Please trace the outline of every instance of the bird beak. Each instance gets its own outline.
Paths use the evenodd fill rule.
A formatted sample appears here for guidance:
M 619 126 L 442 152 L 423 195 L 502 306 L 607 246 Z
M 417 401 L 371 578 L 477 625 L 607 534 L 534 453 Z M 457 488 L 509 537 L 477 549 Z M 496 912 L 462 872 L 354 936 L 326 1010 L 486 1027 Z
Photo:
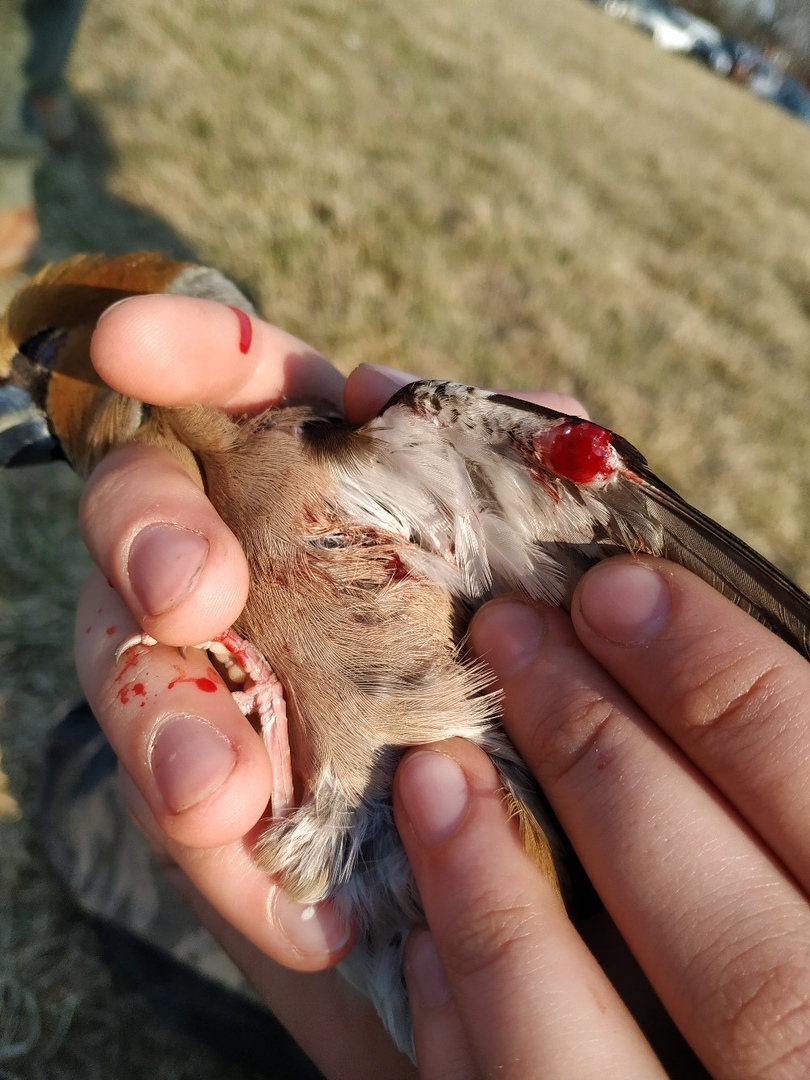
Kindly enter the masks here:
M 58 441 L 50 432 L 46 418 L 26 390 L 12 384 L 0 385 L 0 467 L 11 467 L 19 465 L 44 463 L 64 457 Z

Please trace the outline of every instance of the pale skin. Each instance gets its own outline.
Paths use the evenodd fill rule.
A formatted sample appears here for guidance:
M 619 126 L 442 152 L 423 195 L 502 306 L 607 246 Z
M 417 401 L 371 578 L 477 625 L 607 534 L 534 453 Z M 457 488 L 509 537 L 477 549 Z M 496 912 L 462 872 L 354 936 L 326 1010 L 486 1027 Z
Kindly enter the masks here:
M 471 651 L 488 662 L 505 694 L 505 726 L 543 786 L 614 922 L 674 1021 L 714 1078 L 798 1078 L 810 1075 L 810 726 L 806 722 L 810 664 L 691 574 L 665 561 L 618 557 L 591 571 L 578 587 L 571 615 L 506 599 L 487 605 L 472 622 Z M 150 448 L 113 453 L 92 475 L 83 499 L 82 532 L 99 569 L 85 583 L 77 617 L 77 662 L 87 697 L 119 757 L 129 806 L 185 895 L 290 1030 L 329 1078 L 410 1077 L 416 1070 L 394 1050 L 371 1011 L 329 968 L 351 948 L 352 937 L 326 904 L 309 920 L 251 862 L 251 834 L 267 803 L 271 778 L 264 747 L 220 684 L 214 692 L 206 655 L 164 647 L 210 639 L 233 623 L 244 601 L 248 575 L 240 549 L 203 495 L 164 452 Z M 565 1080 L 664 1076 L 647 1039 L 549 887 L 522 852 L 485 755 L 456 741 L 410 753 L 398 771 L 394 794 L 397 822 L 419 882 L 430 928 L 411 935 L 406 969 L 422 1078 L 533 1077 Z M 286 394 L 314 393 L 341 402 L 354 420 L 371 414 L 407 376 L 361 367 L 346 381 L 311 348 L 257 319 L 246 356 L 233 311 L 206 301 L 149 296 L 126 301 L 102 319 L 93 341 L 93 361 L 110 385 L 156 404 L 203 402 L 238 412 L 267 406 Z M 112 662 L 117 641 L 139 627 L 163 642 L 123 671 Z M 555 394 L 534 398 L 568 412 L 580 406 Z M 607 939 L 588 934 L 600 960 Z

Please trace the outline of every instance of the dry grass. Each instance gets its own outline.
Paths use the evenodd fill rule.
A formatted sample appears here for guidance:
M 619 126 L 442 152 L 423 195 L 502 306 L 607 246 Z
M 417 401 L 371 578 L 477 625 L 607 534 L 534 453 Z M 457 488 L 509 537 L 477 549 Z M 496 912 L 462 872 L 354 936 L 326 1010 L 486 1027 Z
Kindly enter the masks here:
M 388 0 L 229 1 L 90 0 L 71 70 L 83 124 L 74 151 L 43 170 L 38 185 L 45 255 L 160 247 L 219 265 L 247 284 L 272 319 L 311 341 L 347 369 L 362 360 L 500 386 L 546 386 L 578 393 L 596 416 L 638 443 L 666 479 L 810 586 L 807 393 L 810 337 L 810 129 L 683 59 L 661 55 L 645 39 L 578 0 L 414 0 L 405 8 Z M 37 1051 L 0 1063 L 1 1076 L 96 1075 L 59 1067 L 113 1041 L 132 1005 L 114 994 L 80 927 L 67 916 L 41 867 L 29 824 L 41 732 L 75 693 L 70 656 L 71 611 L 82 563 L 72 529 L 77 491 L 65 472 L 2 477 L 0 616 L 2 743 L 12 794 L 22 803 L 23 818 L 3 823 L 1 970 L 18 974 L 42 1020 Z M 97 1075 L 179 1077 L 185 1049 L 156 1036 L 133 1067 L 108 1061 Z

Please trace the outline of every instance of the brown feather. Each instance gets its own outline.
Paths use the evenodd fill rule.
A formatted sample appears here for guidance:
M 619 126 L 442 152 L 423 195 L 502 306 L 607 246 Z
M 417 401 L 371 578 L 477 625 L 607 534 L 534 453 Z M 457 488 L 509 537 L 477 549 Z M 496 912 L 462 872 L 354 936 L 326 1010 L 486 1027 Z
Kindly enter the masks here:
M 558 895 L 562 896 L 555 858 L 555 854 L 547 833 L 539 824 L 535 815 L 529 811 L 524 801 L 519 800 L 508 788 L 505 797 L 509 817 L 516 817 L 521 839 L 529 857 L 538 869 L 551 883 Z

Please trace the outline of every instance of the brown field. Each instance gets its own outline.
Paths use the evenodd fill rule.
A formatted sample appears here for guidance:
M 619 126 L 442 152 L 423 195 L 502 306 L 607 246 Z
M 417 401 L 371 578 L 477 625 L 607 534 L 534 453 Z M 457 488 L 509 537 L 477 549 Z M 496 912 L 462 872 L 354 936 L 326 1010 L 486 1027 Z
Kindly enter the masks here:
M 628 26 L 614 24 L 582 0 L 413 0 L 406 8 L 392 0 L 231 0 L 226 5 L 205 0 L 89 0 L 70 72 L 82 123 L 74 149 L 42 169 L 37 186 L 44 260 L 83 250 L 113 252 L 157 247 L 217 265 L 247 285 L 270 319 L 306 338 L 347 370 L 362 360 L 502 387 L 548 387 L 578 394 L 594 416 L 637 443 L 665 479 L 810 587 L 810 426 L 806 423 L 810 345 L 810 129 L 685 59 L 662 55 Z M 78 486 L 65 468 L 0 476 L 0 739 L 9 786 L 0 806 L 0 1078 L 243 1078 L 184 1039 L 139 1029 L 150 1022 L 146 1008 L 105 971 L 87 929 L 71 914 L 44 866 L 32 825 L 42 733 L 78 694 L 71 657 L 72 605 L 88 561 L 74 532 Z M 17 42 L 11 13 L 3 10 L 0 33 Z

